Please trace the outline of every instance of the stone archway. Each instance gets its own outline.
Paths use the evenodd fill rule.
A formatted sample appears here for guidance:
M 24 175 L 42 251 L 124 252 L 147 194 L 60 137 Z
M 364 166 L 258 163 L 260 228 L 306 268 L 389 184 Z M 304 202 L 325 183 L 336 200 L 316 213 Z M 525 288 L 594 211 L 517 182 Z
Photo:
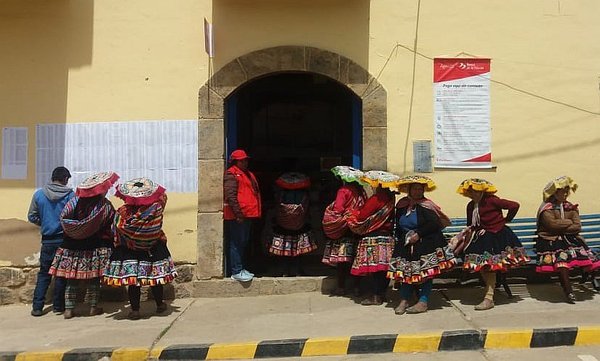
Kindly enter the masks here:
M 198 169 L 199 175 L 198 208 L 197 275 L 198 279 L 223 278 L 223 245 L 222 184 L 225 167 L 224 152 L 225 148 L 224 105 L 225 99 L 240 86 L 249 81 L 268 74 L 280 72 L 310 72 L 320 74 L 338 81 L 356 94 L 362 101 L 363 169 L 387 169 L 387 94 L 384 88 L 363 68 L 349 59 L 338 54 L 317 48 L 298 46 L 282 46 L 257 51 L 241 56 L 221 68 L 199 91 Z

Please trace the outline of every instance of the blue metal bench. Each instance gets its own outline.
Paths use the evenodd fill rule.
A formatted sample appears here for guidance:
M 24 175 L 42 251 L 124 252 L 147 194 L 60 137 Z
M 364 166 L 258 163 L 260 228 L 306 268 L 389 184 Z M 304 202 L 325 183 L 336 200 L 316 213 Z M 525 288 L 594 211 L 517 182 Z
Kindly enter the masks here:
M 536 218 L 516 218 L 508 225 L 514 232 L 518 236 L 531 259 L 531 264 L 537 263 L 537 255 L 535 250 L 536 226 Z M 592 248 L 596 253 L 600 253 L 600 214 L 584 214 L 580 216 L 582 224 L 582 230 L 581 234 L 590 248 Z M 444 228 L 444 234 L 451 237 L 459 232 L 466 226 L 466 218 L 456 218 L 452 220 L 452 225 Z
M 533 265 L 537 264 L 537 256 L 535 248 L 536 230 L 536 218 L 516 218 L 508 225 L 519 238 L 531 259 L 529 264 Z M 581 234 L 590 248 L 596 253 L 600 255 L 600 214 L 585 214 L 580 216 L 582 224 L 582 230 Z M 452 225 L 444 228 L 444 234 L 448 239 L 459 232 L 466 227 L 466 218 L 456 218 L 452 220 Z M 509 298 L 512 298 L 512 293 L 506 279 L 506 275 L 497 273 L 497 286 L 502 285 Z M 582 273 L 582 279 L 584 282 L 587 276 Z

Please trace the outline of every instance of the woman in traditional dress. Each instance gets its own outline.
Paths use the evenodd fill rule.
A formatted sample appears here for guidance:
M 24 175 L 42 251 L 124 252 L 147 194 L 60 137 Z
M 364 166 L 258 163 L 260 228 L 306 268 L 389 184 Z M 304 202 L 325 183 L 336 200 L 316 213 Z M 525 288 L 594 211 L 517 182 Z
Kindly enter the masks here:
M 268 250 L 271 254 L 282 257 L 282 261 L 284 269 L 283 276 L 304 275 L 300 256 L 314 251 L 317 247 L 311 235 L 311 226 L 308 222 L 310 180 L 306 175 L 296 172 L 288 172 L 280 176 L 276 181 L 277 190 L 276 201 L 275 223 L 273 229 L 273 235 Z
M 560 283 L 564 292 L 567 302 L 573 303 L 577 300 L 572 289 L 569 277 L 569 270 L 575 267 L 581 268 L 586 272 L 592 272 L 600 267 L 600 260 L 587 245 L 581 235 L 581 223 L 579 215 L 578 205 L 567 201 L 570 192 L 576 190 L 578 186 L 569 176 L 561 176 L 550 181 L 543 189 L 543 201 L 537 212 L 537 229 L 536 250 L 538 257 L 538 264 L 535 271 L 542 273 L 558 273 Z
M 424 196 L 424 191 L 433 191 L 436 187 L 432 179 L 419 175 L 402 177 L 399 183 L 399 192 L 408 194 L 396 203 L 396 217 L 395 228 L 396 244 L 394 252 L 394 258 L 391 262 L 388 276 L 400 282 L 400 303 L 395 309 L 395 313 L 399 315 L 406 313 L 421 313 L 427 311 L 429 298 L 433 284 L 432 279 L 449 270 L 456 264 L 456 259 L 452 251 L 448 246 L 443 234 L 442 230 L 451 223 L 449 218 L 444 214 L 439 206 Z M 418 302 L 409 308 L 409 303 L 415 293 L 418 295 Z
M 103 309 L 98 306 L 100 295 L 100 280 L 107 266 L 111 252 L 111 247 L 114 236 L 112 227 L 115 211 L 109 200 L 104 197 L 108 191 L 120 177 L 115 172 L 101 172 L 93 175 L 85 179 L 76 189 L 76 195 L 65 206 L 61 215 L 61 222 L 65 237 L 61 246 L 57 251 L 51 266 L 49 273 L 57 277 L 63 277 L 67 279 L 65 294 L 65 309 L 64 318 L 69 319 L 73 317 L 79 283 L 87 283 L 86 297 L 90 305 L 89 316 L 103 314 Z
M 364 181 L 376 187 L 374 194 L 368 198 L 364 205 L 348 219 L 348 224 L 351 231 L 361 236 L 351 270 L 351 274 L 355 276 L 363 276 L 372 275 L 372 295 L 362 300 L 361 305 L 382 305 L 385 294 L 389 281 L 386 276 L 391 259 L 394 245 L 393 229 L 394 215 L 394 193 L 388 188 L 395 187 L 398 176 L 382 171 L 370 171 L 365 173 Z
M 174 264 L 166 244 L 167 239 L 162 229 L 163 215 L 167 200 L 164 188 L 148 178 L 137 178 L 117 186 L 116 196 L 122 199 L 125 203 L 117 211 L 114 224 L 116 232 L 115 243 L 115 249 L 110 259 L 110 264 L 104 274 L 104 283 L 113 286 L 128 286 L 128 293 L 131 309 L 129 318 L 135 320 L 140 318 L 140 308 L 141 286 L 149 286 L 156 304 L 156 313 L 162 313 L 167 309 L 167 305 L 163 302 L 163 285 L 173 281 L 177 275 Z
M 358 241 L 357 236 L 349 230 L 347 220 L 351 214 L 362 207 L 366 199 L 366 194 L 360 182 L 360 178 L 365 173 L 354 168 L 346 166 L 339 166 L 332 168 L 332 172 L 342 180 L 343 184 L 337 191 L 336 198 L 325 210 L 322 223 L 323 231 L 328 239 L 322 260 L 324 264 L 336 267 L 337 279 L 337 287 L 333 292 L 334 295 L 342 295 L 346 293 L 346 279 L 350 274 L 350 270 L 355 253 L 355 248 Z M 355 291 L 358 292 L 358 284 L 355 283 Z M 355 281 L 359 280 L 355 276 Z
M 476 177 L 462 181 L 456 192 L 471 199 L 466 208 L 467 216 L 467 227 L 471 229 L 472 238 L 471 242 L 464 250 L 465 255 L 463 269 L 473 272 L 480 272 L 486 287 L 485 297 L 481 303 L 475 306 L 475 310 L 487 310 L 494 307 L 494 292 L 496 280 L 496 271 L 505 272 L 511 267 L 525 264 L 530 260 L 517 236 L 507 225 L 516 215 L 520 206 L 518 202 L 500 198 L 494 195 L 497 191 L 496 187 L 490 182 Z M 508 210 L 505 217 L 502 210 Z

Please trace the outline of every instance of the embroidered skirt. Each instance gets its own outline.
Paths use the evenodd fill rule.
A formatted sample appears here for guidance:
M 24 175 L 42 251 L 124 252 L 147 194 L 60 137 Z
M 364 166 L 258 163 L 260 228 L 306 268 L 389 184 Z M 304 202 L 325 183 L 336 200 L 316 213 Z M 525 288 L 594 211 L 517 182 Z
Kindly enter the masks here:
M 465 250 L 463 269 L 473 272 L 478 272 L 482 270 L 497 271 L 506 271 L 511 267 L 520 266 L 528 263 L 530 259 L 518 238 L 509 227 L 505 226 L 497 233 L 487 232 L 472 241 L 472 242 Z
M 600 257 L 591 250 L 583 240 L 573 235 L 566 235 L 554 241 L 550 241 L 538 238 L 536 241 L 536 248 L 538 259 L 538 263 L 536 268 L 536 272 L 543 273 L 556 272 L 561 268 L 566 268 L 570 269 L 575 267 L 582 268 L 586 271 L 590 272 L 600 268 Z
M 359 276 L 382 271 L 387 271 L 392 257 L 395 239 L 393 236 L 374 236 L 370 237 L 363 237 L 358 243 L 357 252 L 352 265 L 351 274 Z
M 103 282 L 108 285 L 115 286 L 125 286 L 130 285 L 143 286 L 147 285 L 152 286 L 160 284 L 166 284 L 174 280 L 177 275 L 174 263 L 166 244 L 162 242 L 159 242 L 148 251 L 134 250 L 130 249 L 125 246 L 121 246 L 117 247 L 111 256 L 109 265 L 104 273 Z
M 333 240 L 328 240 L 324 250 L 322 261 L 323 264 L 334 266 L 339 263 L 347 263 L 352 262 L 354 258 L 357 241 L 352 237 L 347 236 L 339 239 Z
M 269 253 L 279 256 L 294 257 L 309 253 L 317 249 L 317 245 L 311 235 L 310 225 L 306 225 L 297 231 L 286 230 L 278 226 L 274 226 L 273 236 L 268 249 Z
M 400 257 L 393 259 L 390 263 L 387 277 L 407 284 L 419 284 L 436 277 L 445 272 L 449 271 L 457 264 L 457 260 L 452 251 L 448 246 L 435 249 L 435 252 L 409 258 Z
M 51 266 L 48 273 L 57 277 L 62 277 L 68 279 L 81 279 L 86 280 L 101 277 L 107 267 L 111 254 L 111 249 L 107 247 L 103 247 L 81 250 L 76 250 L 60 247 L 56 252 Z

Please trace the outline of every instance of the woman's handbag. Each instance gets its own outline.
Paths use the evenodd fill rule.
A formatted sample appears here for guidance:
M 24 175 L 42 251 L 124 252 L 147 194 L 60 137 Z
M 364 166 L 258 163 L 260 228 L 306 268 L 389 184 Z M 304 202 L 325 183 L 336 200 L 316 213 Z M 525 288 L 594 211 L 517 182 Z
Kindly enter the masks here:
M 466 248 L 470 245 L 473 240 L 476 233 L 471 226 L 468 226 L 450 239 L 448 243 L 449 248 L 453 251 L 454 255 L 457 256 L 463 253 Z

